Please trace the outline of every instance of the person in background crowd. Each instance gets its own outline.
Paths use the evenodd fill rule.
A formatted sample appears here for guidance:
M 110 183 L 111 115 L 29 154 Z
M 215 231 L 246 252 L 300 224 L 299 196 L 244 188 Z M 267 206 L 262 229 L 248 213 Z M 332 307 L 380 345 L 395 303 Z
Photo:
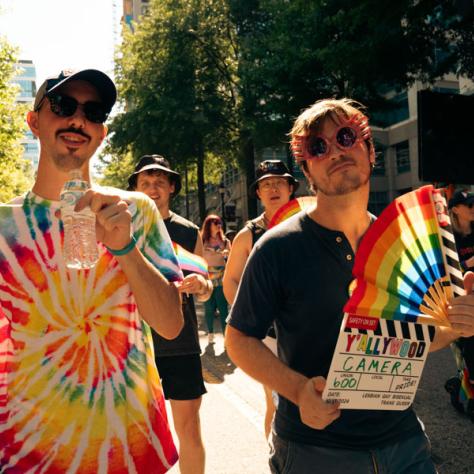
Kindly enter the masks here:
M 214 341 L 214 316 L 217 309 L 219 311 L 222 333 L 225 334 L 226 319 L 228 315 L 228 305 L 223 293 L 222 280 L 227 258 L 231 247 L 231 243 L 225 236 L 223 232 L 223 223 L 219 216 L 213 214 L 206 217 L 202 226 L 202 233 L 204 249 L 203 255 L 208 264 L 209 276 L 213 285 L 213 291 L 211 296 L 205 303 L 205 317 L 208 330 L 208 342 L 212 344 Z
M 250 194 L 257 197 L 261 201 L 264 211 L 260 216 L 247 222 L 243 229 L 235 237 L 225 272 L 223 282 L 224 293 L 229 304 L 233 304 L 239 283 L 247 260 L 254 245 L 267 229 L 268 224 L 278 209 L 289 202 L 292 195 L 298 189 L 299 183 L 290 173 L 285 164 L 279 160 L 266 160 L 259 164 L 256 170 L 256 180 L 251 185 L 249 189 Z M 275 404 L 272 392 L 269 388 L 263 386 L 265 394 L 266 408 L 264 422 L 264 428 L 266 439 L 270 436 L 271 425 L 275 411 Z M 264 342 L 276 356 L 276 336 L 272 325 Z
M 235 237 L 237 233 L 237 231 L 233 229 L 229 229 L 225 234 L 226 237 L 231 243 L 232 244 Z
M 470 271 L 474 271 L 474 193 L 468 191 L 460 190 L 454 193 L 448 204 L 452 224 L 461 267 L 463 272 Z M 474 392 L 474 337 L 468 338 L 459 338 L 452 346 L 455 356 L 459 373 L 458 375 L 449 379 L 445 385 L 446 390 L 450 393 L 452 405 L 460 412 L 466 412 L 473 422 L 474 420 L 474 398 L 469 398 L 469 393 Z M 470 387 L 462 387 L 462 381 Z
M 210 297 L 212 290 L 212 283 L 200 274 L 186 272 L 185 277 L 180 286 L 184 319 L 184 327 L 178 337 L 170 342 L 154 332 L 155 359 L 162 382 L 165 396 L 170 402 L 174 425 L 179 441 L 179 466 L 182 474 L 202 474 L 205 469 L 205 449 L 202 439 L 199 412 L 203 395 L 206 391 L 203 379 L 197 319 L 193 296 L 196 295 L 199 301 L 205 301 Z M 194 254 L 202 256 L 202 240 L 197 226 L 170 210 L 170 201 L 181 190 L 181 179 L 179 173 L 171 169 L 168 161 L 160 155 L 145 155 L 139 160 L 134 172 L 129 179 L 129 188 L 145 193 L 153 200 L 163 219 L 172 241 Z
M 168 424 L 162 390 L 153 358 L 151 335 L 147 323 L 165 338 L 172 339 L 178 335 L 183 325 L 179 293 L 176 286 L 182 277 L 167 231 L 151 200 L 145 196 L 114 189 L 105 190 L 93 185 L 76 204 L 76 212 L 88 207 L 95 214 L 99 261 L 89 270 L 67 269 L 65 262 L 63 245 L 64 231 L 61 216 L 60 193 L 72 170 L 80 170 L 84 180 L 90 182 L 90 160 L 107 134 L 106 120 L 116 99 L 116 88 L 110 78 L 99 70 L 88 69 L 76 72 L 66 70 L 46 80 L 37 91 L 33 110 L 27 114 L 28 125 L 41 144 L 39 164 L 33 189 L 10 204 L 0 206 L 0 309 L 0 471 L 5 472 L 78 472 L 82 474 L 134 472 L 140 474 L 166 472 L 178 460 Z
M 226 348 L 232 361 L 247 373 L 279 394 L 279 402 L 273 426 L 269 467 L 273 473 L 308 474 L 316 472 L 363 474 L 379 472 L 435 474 L 436 470 L 431 459 L 429 443 L 422 426 L 411 407 L 402 411 L 360 410 L 339 410 L 339 403 L 326 403 L 322 398 L 343 315 L 343 307 L 347 300 L 355 253 L 362 238 L 373 220 L 367 209 L 369 194 L 369 181 L 375 161 L 375 153 L 367 118 L 349 99 L 317 101 L 296 119 L 291 134 L 293 151 L 310 185 L 318 190 L 317 208 L 296 215 L 267 232 L 256 245 L 248 261 L 231 311 L 226 334 Z M 469 337 L 474 335 L 474 296 L 471 292 L 474 281 L 474 274 L 467 273 L 465 283 L 468 295 L 455 298 L 447 309 L 452 328 L 438 327 L 431 348 L 437 350 L 460 336 Z M 272 323 L 277 326 L 278 358 L 261 342 Z

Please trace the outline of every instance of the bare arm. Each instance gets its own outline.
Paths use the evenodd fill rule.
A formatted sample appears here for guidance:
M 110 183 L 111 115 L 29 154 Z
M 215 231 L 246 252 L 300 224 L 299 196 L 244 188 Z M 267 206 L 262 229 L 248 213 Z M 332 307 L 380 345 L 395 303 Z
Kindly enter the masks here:
M 474 281 L 474 272 L 467 272 L 464 276 L 464 285 L 467 295 L 454 298 L 448 308 L 448 318 L 453 328 L 443 327 L 437 328 L 435 338 L 430 348 L 431 352 L 445 347 L 450 343 L 460 337 L 470 337 L 474 335 L 474 295 L 473 291 Z
M 136 247 L 129 253 L 123 256 L 116 256 L 126 276 L 137 304 L 138 310 L 141 316 L 158 334 L 167 339 L 172 339 L 178 336 L 183 326 L 183 317 L 181 309 L 181 299 L 175 284 L 169 283 L 163 275 L 149 262 Z
M 258 339 L 247 335 L 229 325 L 226 330 L 225 343 L 227 351 L 233 362 L 254 379 L 276 391 L 299 407 L 302 422 L 315 429 L 323 429 L 340 416 L 340 411 L 337 404 L 327 403 L 322 400 L 322 394 L 325 384 L 325 379 L 321 377 L 309 378 L 291 369 L 282 362 Z
M 224 294 L 229 304 L 233 304 L 241 277 L 252 246 L 252 237 L 251 232 L 248 228 L 244 228 L 235 237 L 231 248 L 223 279 L 223 288 Z
M 203 302 L 207 301 L 211 296 L 213 289 L 212 282 L 204 277 L 205 276 L 195 273 L 193 273 L 186 276 L 182 282 L 178 286 L 179 292 L 192 294 L 197 296 L 198 301 Z M 203 244 L 200 232 L 198 234 L 194 250 L 194 254 L 201 256 L 203 256 Z
M 177 336 L 183 327 L 183 317 L 181 309 L 181 300 L 176 286 L 168 282 L 158 269 L 151 264 L 136 247 L 125 255 L 116 257 L 127 279 L 135 298 L 140 316 L 164 338 L 171 339 Z M 96 223 L 97 239 L 111 249 L 118 250 L 127 246 L 131 239 L 131 214 L 128 208 L 128 203 L 119 196 L 106 194 L 90 189 L 79 201 L 75 208 L 78 211 L 88 206 L 96 215 Z

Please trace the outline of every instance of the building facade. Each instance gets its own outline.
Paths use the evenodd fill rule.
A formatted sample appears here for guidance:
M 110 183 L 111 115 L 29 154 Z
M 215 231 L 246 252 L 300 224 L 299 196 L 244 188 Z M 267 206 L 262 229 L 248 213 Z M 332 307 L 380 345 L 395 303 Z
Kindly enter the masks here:
M 125 23 L 133 30 L 132 22 L 138 22 L 140 17 L 145 14 L 148 10 L 149 6 L 149 0 L 123 0 L 123 19 Z
M 15 65 L 19 73 L 15 77 L 12 82 L 20 86 L 20 90 L 17 98 L 17 102 L 25 104 L 31 109 L 33 104 L 37 89 L 36 82 L 36 68 L 31 60 L 20 60 Z M 28 128 L 22 142 L 24 149 L 24 158 L 29 160 L 32 164 L 34 171 L 37 169 L 39 156 L 39 144 L 37 139 Z

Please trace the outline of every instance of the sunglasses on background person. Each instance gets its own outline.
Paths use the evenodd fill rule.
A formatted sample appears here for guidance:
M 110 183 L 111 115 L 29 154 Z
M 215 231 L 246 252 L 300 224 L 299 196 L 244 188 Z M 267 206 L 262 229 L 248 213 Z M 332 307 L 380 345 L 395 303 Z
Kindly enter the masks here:
M 91 101 L 80 103 L 74 98 L 66 95 L 54 94 L 49 94 L 44 97 L 35 109 L 36 111 L 40 109 L 43 103 L 45 97 L 47 97 L 50 103 L 50 110 L 56 115 L 60 117 L 70 117 L 75 114 L 78 107 L 82 108 L 84 114 L 87 120 L 93 123 L 100 124 L 104 123 L 107 120 L 108 112 L 103 104 L 99 102 Z
M 315 158 L 321 160 L 329 156 L 332 145 L 336 145 L 336 147 L 343 151 L 348 151 L 363 141 L 370 139 L 371 134 L 366 117 L 355 117 L 349 120 L 344 120 L 330 138 L 320 134 L 312 134 L 308 136 L 295 136 L 292 142 L 292 148 L 297 162 Z
M 259 190 L 269 190 L 274 188 L 279 189 L 283 188 L 289 185 L 288 180 L 287 178 L 283 177 L 279 178 L 275 177 L 273 178 L 268 178 L 263 180 L 259 182 L 258 187 Z
M 222 221 L 221 221 L 217 219 L 211 219 L 210 222 L 212 224 L 214 224 L 218 226 L 222 226 Z

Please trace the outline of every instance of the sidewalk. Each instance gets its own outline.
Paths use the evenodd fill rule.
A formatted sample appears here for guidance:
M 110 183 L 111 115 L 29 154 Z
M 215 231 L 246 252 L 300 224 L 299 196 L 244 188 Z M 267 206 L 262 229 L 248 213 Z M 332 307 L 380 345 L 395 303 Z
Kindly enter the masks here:
M 206 450 L 206 473 L 215 474 L 261 474 L 268 473 L 268 445 L 265 439 L 263 430 L 264 396 L 262 387 L 233 365 L 224 350 L 224 342 L 217 317 L 215 321 L 215 344 L 208 344 L 202 304 L 197 303 L 196 307 L 198 318 L 204 378 L 208 393 L 204 395 L 200 413 L 203 438 Z M 176 464 L 168 473 L 179 474 L 179 469 Z

